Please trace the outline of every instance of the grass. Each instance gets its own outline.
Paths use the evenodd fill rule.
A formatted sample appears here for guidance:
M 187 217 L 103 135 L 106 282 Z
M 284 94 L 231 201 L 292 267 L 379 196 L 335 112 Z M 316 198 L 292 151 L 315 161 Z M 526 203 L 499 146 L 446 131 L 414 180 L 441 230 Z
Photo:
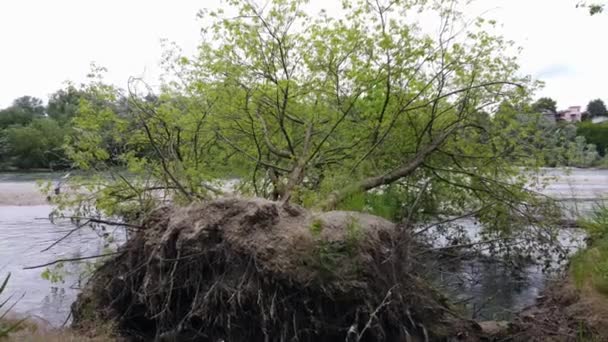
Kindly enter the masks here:
M 312 263 L 320 272 L 322 276 L 331 277 L 335 275 L 337 268 L 348 269 L 350 274 L 357 274 L 361 268 L 355 261 L 359 244 L 363 235 L 361 227 L 357 219 L 351 216 L 348 220 L 345 227 L 345 236 L 344 241 L 329 241 L 324 239 L 321 235 L 324 228 L 324 222 L 319 219 L 313 220 L 309 229 L 316 241 L 316 243 L 312 259 Z M 349 261 L 345 263 L 345 259 Z
M 13 305 L 6 307 L 10 302 L 11 297 L 9 295 L 8 299 L 0 299 L 0 341 L 15 342 L 97 342 L 115 341 L 115 339 L 108 337 L 100 337 L 90 338 L 79 334 L 69 329 L 52 329 L 47 325 L 39 324 L 31 320 L 26 319 L 19 319 L 9 318 L 9 312 Z M 10 273 L 0 282 L 0 295 L 2 295 L 10 279 Z
M 13 318 L 6 315 L 0 320 L 0 324 L 7 326 L 16 326 L 9 335 L 0 338 L 0 342 L 103 342 L 116 341 L 116 338 L 111 337 L 111 329 L 100 326 L 94 329 L 94 331 L 86 333 L 97 336 L 95 337 L 85 336 L 81 333 L 68 328 L 55 328 L 51 326 L 46 322 L 38 320 Z
M 339 209 L 342 210 L 364 212 L 390 220 L 397 222 L 402 215 L 404 210 L 402 205 L 406 199 L 407 201 L 406 195 L 394 187 L 390 187 L 379 193 L 367 192 L 359 193 L 352 195 L 344 200 L 340 205 Z
M 588 284 L 592 285 L 596 290 L 606 296 L 608 296 L 608 238 L 603 238 L 603 239 L 595 241 L 593 245 L 587 249 L 578 253 L 573 258 L 571 264 L 571 270 L 576 286 L 580 288 Z
M 9 322 L 5 320 L 6 317 L 10 308 L 6 307 L 12 297 L 8 297 L 10 298 L 0 301 L 0 310 L 4 310 L 0 315 L 0 338 L 6 338 L 13 332 L 17 330 L 22 322 L 18 321 Z M 9 273 L 5 278 L 0 285 L 0 295 L 2 295 L 5 290 L 9 280 L 10 280 L 11 274 Z
M 589 235 L 590 243 L 588 248 L 579 252 L 572 258 L 570 268 L 576 287 L 581 288 L 587 285 L 591 285 L 596 291 L 608 297 L 608 206 L 601 204 L 596 206 L 593 213 L 590 218 L 581 222 L 581 226 L 587 231 Z
M 69 329 L 55 329 L 43 326 L 31 321 L 15 320 L 7 319 L 3 321 L 6 324 L 12 324 L 19 323 L 19 328 L 15 329 L 10 335 L 4 338 L 0 337 L 0 341 L 13 342 L 97 342 L 104 342 L 115 341 L 116 339 L 109 337 L 87 337 Z

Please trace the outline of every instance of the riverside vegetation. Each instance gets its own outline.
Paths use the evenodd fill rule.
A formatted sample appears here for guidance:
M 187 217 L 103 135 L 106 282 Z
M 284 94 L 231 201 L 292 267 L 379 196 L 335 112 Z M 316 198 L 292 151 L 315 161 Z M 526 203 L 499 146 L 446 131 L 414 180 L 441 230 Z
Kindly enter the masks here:
M 86 87 L 79 89 L 72 84 L 50 95 L 49 103 L 44 107 L 40 99 L 24 96 L 14 100 L 12 105 L 0 111 L 0 170 L 9 171 L 47 170 L 52 171 L 74 169 L 73 161 L 66 155 L 65 140 L 75 133 L 73 119 L 78 111 L 81 102 L 91 101 L 95 94 L 85 91 Z M 608 145 L 608 123 L 594 124 L 588 121 L 592 116 L 585 116 L 582 123 L 570 123 L 548 119 L 540 113 L 547 110 L 554 111 L 555 106 L 546 109 L 546 101 L 554 101 L 547 98 L 542 98 L 535 102 L 516 107 L 504 103 L 498 112 L 517 121 L 519 125 L 528 126 L 529 134 L 539 134 L 543 139 L 538 139 L 539 161 L 548 167 L 606 167 L 605 149 Z M 129 96 L 117 91 L 117 98 L 111 100 L 100 98 L 94 101 L 101 101 L 128 120 L 133 120 Z M 483 111 L 480 115 L 488 116 L 487 120 L 491 120 L 490 113 Z M 154 95 L 148 94 L 147 101 L 155 99 Z M 123 165 L 118 160 L 116 166 Z
M 118 250 L 99 256 L 98 268 L 73 307 L 74 328 L 92 332 L 98 326 L 111 326 L 115 335 L 135 340 L 252 341 L 309 341 L 476 340 L 493 338 L 434 287 L 432 270 L 489 251 L 492 257 L 514 267 L 522 260 L 550 264 L 556 250 L 563 262 L 569 253 L 557 242 L 560 210 L 551 199 L 537 194 L 534 175 L 542 166 L 598 163 L 598 150 L 577 134 L 576 126 L 548 122 L 529 104 L 539 84 L 519 73 L 513 43 L 492 34 L 497 23 L 479 18 L 471 22 L 462 17 L 467 4 L 455 0 L 442 2 L 405 0 L 344 2 L 344 18 L 308 14 L 304 0 L 272 0 L 265 7 L 248 0 L 228 0 L 225 11 L 200 11 L 204 38 L 195 56 L 182 56 L 176 48 L 168 48 L 164 58 L 165 76 L 156 92 L 141 80 L 132 79 L 127 93 L 103 82 L 103 68 L 93 69 L 90 82 L 75 90 L 77 105 L 66 121 L 61 153 L 70 166 L 88 173 L 71 177 L 65 185 L 70 191 L 50 192 L 57 217 L 70 217 L 79 223 L 76 229 L 102 230 L 109 225 L 124 225 L 130 239 Z M 434 17 L 441 27 L 433 36 L 408 19 L 415 11 Z M 451 223 L 454 217 L 475 219 L 484 227 L 474 240 Z M 593 337 L 596 332 L 588 328 L 561 333 L 564 340 Z M 512 333 L 528 340 L 543 340 L 547 336 L 527 334 L 527 325 L 514 325 Z M 35 120 L 4 132 L 36 129 Z M 225 188 L 227 179 L 238 179 L 233 189 Z M 432 244 L 443 238 L 447 245 Z

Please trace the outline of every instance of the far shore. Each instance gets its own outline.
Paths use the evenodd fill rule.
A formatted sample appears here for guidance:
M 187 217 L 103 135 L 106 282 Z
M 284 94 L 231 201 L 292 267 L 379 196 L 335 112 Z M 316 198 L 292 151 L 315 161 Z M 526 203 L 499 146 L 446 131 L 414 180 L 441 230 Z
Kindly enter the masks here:
M 49 204 L 45 196 L 41 192 L 38 186 L 32 182 L 0 182 L 0 205 L 23 206 L 45 205 Z

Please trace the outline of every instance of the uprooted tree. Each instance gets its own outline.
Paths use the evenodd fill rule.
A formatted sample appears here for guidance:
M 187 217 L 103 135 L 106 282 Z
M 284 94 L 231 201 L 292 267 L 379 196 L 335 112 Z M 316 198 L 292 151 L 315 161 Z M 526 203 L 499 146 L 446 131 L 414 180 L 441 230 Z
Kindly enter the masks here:
M 78 168 L 110 172 L 116 177 L 86 181 L 93 191 L 96 181 L 103 186 L 94 205 L 112 215 L 119 207 L 132 206 L 143 207 L 162 190 L 174 201 L 204 199 L 221 194 L 221 180 L 238 179 L 239 193 L 323 208 L 348 208 L 349 200 L 383 187 L 398 188 L 407 204 L 420 195 L 426 198 L 433 188 L 435 208 L 462 209 L 484 203 L 490 211 L 512 211 L 526 196 L 520 167 L 535 166 L 534 149 L 518 135 L 527 134 L 511 119 L 491 120 L 488 114 L 502 101 L 522 102 L 531 86 L 529 79 L 518 77 L 515 59 L 501 53 L 510 43 L 489 34 L 483 28 L 494 25 L 479 19 L 472 24 L 463 22 L 453 1 L 449 6 L 406 1 L 374 2 L 363 1 L 346 6 L 346 20 L 332 19 L 323 13 L 314 18 L 302 11 L 305 1 L 276 1 L 264 8 L 247 1 L 229 2 L 237 13 L 203 12 L 205 38 L 196 57 L 188 58 L 168 52 L 165 62 L 169 73 L 158 96 L 137 96 L 142 84 L 134 79 L 128 97 L 97 80 L 86 87 L 96 101 L 82 101 L 79 115 L 74 119 L 76 132 L 68 143 L 68 152 Z M 407 13 L 424 9 L 441 19 L 439 35 L 435 40 L 405 19 Z M 127 165 L 129 177 L 125 177 L 111 168 L 117 165 Z
M 554 238 L 541 223 L 547 222 L 540 209 L 542 201 L 524 186 L 531 184 L 525 169 L 536 166 L 535 136 L 510 116 L 491 116 L 501 102 L 516 106 L 527 100 L 535 85 L 527 78 L 518 76 L 516 60 L 505 52 L 512 44 L 485 31 L 495 24 L 479 19 L 467 23 L 458 11 L 459 1 L 440 2 L 399 0 L 345 2 L 341 20 L 322 12 L 316 17 L 307 13 L 305 0 L 274 0 L 263 6 L 247 0 L 230 0 L 226 11 L 201 11 L 204 38 L 195 57 L 186 57 L 171 49 L 163 62 L 167 71 L 159 94 L 155 96 L 143 81 L 133 79 L 126 95 L 96 78 L 82 90 L 91 95 L 82 100 L 66 150 L 78 168 L 97 172 L 81 178 L 72 177 L 71 187 L 86 190 L 64 192 L 55 198 L 60 207 L 79 217 L 117 216 L 164 236 L 157 242 L 169 249 L 145 252 L 160 258 L 160 264 L 148 263 L 146 271 L 188 273 L 177 265 L 184 256 L 176 245 L 182 228 L 150 223 L 149 214 L 163 203 L 180 204 L 212 200 L 229 193 L 277 201 L 281 208 L 251 219 L 253 236 L 259 232 L 258 221 L 272 219 L 268 226 L 282 226 L 273 220 L 293 205 L 311 208 L 315 211 L 339 209 L 366 211 L 401 222 L 403 236 L 417 236 L 429 230 L 415 223 L 438 221 L 449 216 L 474 216 L 486 226 L 485 234 L 494 235 L 507 251 L 517 251 L 517 239 Z M 136 272 L 137 278 L 127 284 L 134 291 L 120 295 L 120 304 L 147 307 L 146 319 L 169 317 L 171 323 L 204 327 L 213 314 L 204 310 L 204 320 L 195 308 L 173 307 L 168 303 L 177 292 L 148 291 L 136 299 L 142 277 L 152 276 Z M 288 273 L 282 274 L 263 260 L 260 272 L 243 281 L 261 291 L 271 289 L 282 295 L 321 277 L 299 282 Z M 379 340 L 386 332 L 373 320 L 391 288 L 405 279 L 389 286 L 381 285 L 382 295 L 374 294 L 372 302 L 353 300 L 356 305 L 376 305 L 370 310 L 348 312 L 347 318 L 354 320 L 361 341 L 366 321 L 374 322 L 374 335 L 367 340 Z M 214 254 L 205 250 L 206 257 L 221 257 L 222 269 L 232 260 L 248 274 L 247 259 L 261 250 L 250 251 L 247 243 L 221 233 L 217 240 L 232 246 Z M 138 249 L 147 247 L 148 232 L 138 232 L 127 246 L 140 252 L 123 252 L 114 267 L 138 267 L 149 258 Z M 221 329 L 269 314 L 272 302 L 247 317 L 231 312 L 208 333 L 213 339 L 223 335 Z M 417 11 L 436 18 L 439 30 L 434 38 L 408 19 Z M 262 334 L 284 332 L 285 341 L 299 334 L 290 321 L 268 327 Z M 315 321 L 293 316 L 293 324 L 312 330 L 302 333 L 307 336 L 325 332 Z M 308 219 L 299 222 L 314 234 L 316 225 L 307 214 L 300 214 Z M 241 292 L 219 292 L 205 287 L 207 294 L 240 296 Z M 354 293 L 328 290 L 328 298 Z M 382 318 L 393 323 L 404 317 L 399 315 Z M 254 293 L 245 291 L 244 302 L 252 301 Z M 347 333 L 342 326 L 333 328 L 332 333 Z M 235 180 L 233 189 L 227 189 L 228 180 Z M 209 303 L 193 301 L 208 310 Z M 292 308 L 299 314 L 311 308 Z M 365 263 L 364 273 L 376 266 Z M 159 326 L 143 320 L 141 326 Z M 205 234 L 204 243 L 216 240 Z M 387 248 L 385 240 L 375 247 Z M 103 271 L 95 279 L 105 278 Z M 235 215 L 248 211 L 240 208 Z M 335 227 L 350 226 L 342 222 Z

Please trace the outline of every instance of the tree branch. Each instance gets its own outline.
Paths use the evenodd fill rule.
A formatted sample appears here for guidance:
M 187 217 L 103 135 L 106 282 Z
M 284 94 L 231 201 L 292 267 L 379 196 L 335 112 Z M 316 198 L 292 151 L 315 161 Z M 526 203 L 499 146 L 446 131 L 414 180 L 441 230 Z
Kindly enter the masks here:
M 105 257 L 124 253 L 124 251 L 119 251 L 115 252 L 97 255 L 84 257 L 72 258 L 58 259 L 54 261 L 47 263 L 39 265 L 31 266 L 24 267 L 23 270 L 28 270 L 41 268 L 51 266 L 59 263 L 68 262 L 79 261 L 88 260 Z
M 445 140 L 460 126 L 458 125 L 453 125 L 427 146 L 419 151 L 411 161 L 397 169 L 384 175 L 367 178 L 353 185 L 332 193 L 326 201 L 320 206 L 325 209 L 333 209 L 339 203 L 347 197 L 355 193 L 363 191 L 364 192 L 380 186 L 390 184 L 398 180 L 411 174 L 419 167 L 423 164 L 426 158 L 442 145 Z

